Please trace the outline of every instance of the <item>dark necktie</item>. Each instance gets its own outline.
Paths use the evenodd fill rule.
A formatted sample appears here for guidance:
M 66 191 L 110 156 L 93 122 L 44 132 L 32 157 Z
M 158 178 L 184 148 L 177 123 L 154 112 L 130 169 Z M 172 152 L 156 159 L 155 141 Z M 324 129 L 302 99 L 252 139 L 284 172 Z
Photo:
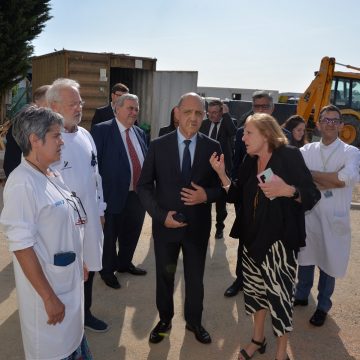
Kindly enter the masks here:
M 141 171 L 141 165 L 137 154 L 129 135 L 129 130 L 131 129 L 126 129 L 126 140 L 129 154 L 131 163 L 132 163 L 133 177 L 133 187 L 134 191 L 136 191 L 136 187 Z
M 211 132 L 210 137 L 211 138 L 215 140 L 217 139 L 217 133 L 218 123 L 214 123 L 214 126 Z
M 183 153 L 182 166 L 181 172 L 184 180 L 187 185 L 190 184 L 191 178 L 191 157 L 189 147 L 191 140 L 184 140 L 185 146 Z

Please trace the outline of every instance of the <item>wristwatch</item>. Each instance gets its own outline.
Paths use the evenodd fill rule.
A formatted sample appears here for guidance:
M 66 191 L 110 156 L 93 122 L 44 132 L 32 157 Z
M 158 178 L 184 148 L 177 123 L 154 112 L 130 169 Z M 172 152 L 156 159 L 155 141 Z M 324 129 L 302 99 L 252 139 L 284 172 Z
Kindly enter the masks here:
M 300 194 L 298 188 L 294 186 L 295 190 L 292 196 L 291 195 L 291 199 L 295 200 L 299 198 L 300 196 Z

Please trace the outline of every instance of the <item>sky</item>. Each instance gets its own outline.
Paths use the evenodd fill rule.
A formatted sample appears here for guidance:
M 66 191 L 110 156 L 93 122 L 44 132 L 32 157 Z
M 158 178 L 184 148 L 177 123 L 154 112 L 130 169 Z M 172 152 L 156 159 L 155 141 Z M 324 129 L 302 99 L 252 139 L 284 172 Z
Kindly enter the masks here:
M 335 57 L 337 62 L 360 67 L 360 19 L 360 0 L 302 0 L 296 1 L 286 0 L 151 0 L 52 0 L 50 13 L 53 18 L 47 22 L 44 31 L 33 41 L 34 55 L 38 56 L 62 49 L 92 52 L 109 52 L 157 59 L 157 70 L 181 70 L 198 71 L 198 86 L 204 86 L 278 90 L 282 92 L 304 92 L 314 77 L 314 72 L 318 69 L 323 56 Z M 338 66 L 336 70 L 347 71 Z

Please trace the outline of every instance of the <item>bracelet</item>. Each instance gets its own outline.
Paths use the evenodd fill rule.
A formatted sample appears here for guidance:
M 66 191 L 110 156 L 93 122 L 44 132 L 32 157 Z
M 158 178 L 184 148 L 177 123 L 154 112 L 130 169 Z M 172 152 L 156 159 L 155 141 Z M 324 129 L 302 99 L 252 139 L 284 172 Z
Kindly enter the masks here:
M 231 184 L 231 181 L 228 185 L 222 186 L 225 190 L 228 190 L 230 188 Z

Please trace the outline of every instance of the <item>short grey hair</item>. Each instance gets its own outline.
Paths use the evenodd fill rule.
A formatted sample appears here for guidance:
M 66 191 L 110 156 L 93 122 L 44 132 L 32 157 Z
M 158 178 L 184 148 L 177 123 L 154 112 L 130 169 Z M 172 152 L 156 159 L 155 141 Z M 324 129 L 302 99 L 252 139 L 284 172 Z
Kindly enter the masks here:
M 183 101 L 188 97 L 197 97 L 201 103 L 204 111 L 205 109 L 205 99 L 196 93 L 192 92 L 190 92 L 185 94 L 184 94 L 181 96 L 177 105 L 177 107 L 179 107 L 181 106 Z
M 128 94 L 124 94 L 116 99 L 115 104 L 115 108 L 123 106 L 125 101 L 127 100 L 131 100 L 136 101 L 139 105 L 139 100 L 137 96 L 136 95 L 127 93 Z
M 255 91 L 252 96 L 252 102 L 253 104 L 256 99 L 265 98 L 269 101 L 271 106 L 273 107 L 273 99 L 272 94 L 268 92 L 263 90 L 258 90 L 260 91 Z
M 46 94 L 46 99 L 49 105 L 54 102 L 58 102 L 62 100 L 61 97 L 60 93 L 63 89 L 74 88 L 78 90 L 79 92 L 80 87 L 79 83 L 76 81 L 71 79 L 65 78 L 60 78 L 56 80 L 55 80 L 47 91 Z
M 45 137 L 47 133 L 54 124 L 63 127 L 64 121 L 62 116 L 48 108 L 42 108 L 32 105 L 24 108 L 15 118 L 13 123 L 12 134 L 16 142 L 25 156 L 29 155 L 32 149 L 29 138 L 30 134 L 34 134 L 45 143 Z

